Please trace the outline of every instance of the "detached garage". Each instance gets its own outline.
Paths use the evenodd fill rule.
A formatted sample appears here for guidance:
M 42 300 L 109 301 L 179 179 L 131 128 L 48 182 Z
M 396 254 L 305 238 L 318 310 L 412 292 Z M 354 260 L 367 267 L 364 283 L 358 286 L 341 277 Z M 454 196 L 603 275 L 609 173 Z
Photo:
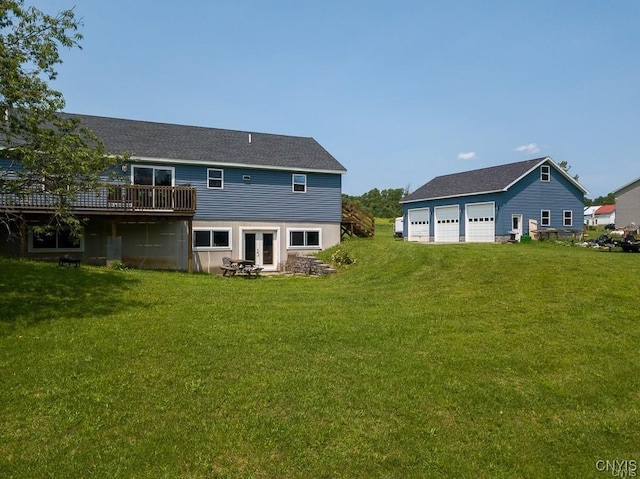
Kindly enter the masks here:
M 552 230 L 560 234 L 581 234 L 584 198 L 587 190 L 549 157 L 524 161 L 436 177 L 410 194 L 402 200 L 405 223 L 404 235 L 407 240 L 442 243 L 506 241 L 524 234 L 533 234 L 528 229 L 529 225 L 537 225 L 537 231 Z

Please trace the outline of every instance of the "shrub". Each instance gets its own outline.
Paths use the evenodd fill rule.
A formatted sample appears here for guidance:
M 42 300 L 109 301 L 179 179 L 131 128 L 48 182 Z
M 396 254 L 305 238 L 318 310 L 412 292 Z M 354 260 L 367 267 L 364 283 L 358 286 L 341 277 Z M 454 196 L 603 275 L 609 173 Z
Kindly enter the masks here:
M 127 270 L 129 269 L 125 263 L 119 260 L 113 260 L 108 266 L 109 268 L 115 270 Z
M 331 261 L 337 265 L 346 265 L 355 263 L 355 259 L 354 259 L 349 255 L 348 251 L 344 249 L 338 248 L 333 253 L 331 256 Z

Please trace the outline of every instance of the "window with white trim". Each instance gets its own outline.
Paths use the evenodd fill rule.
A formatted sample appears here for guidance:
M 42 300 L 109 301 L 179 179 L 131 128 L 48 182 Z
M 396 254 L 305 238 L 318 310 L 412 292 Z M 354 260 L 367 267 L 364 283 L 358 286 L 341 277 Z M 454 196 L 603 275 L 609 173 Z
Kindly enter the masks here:
M 572 226 L 572 210 L 564 210 L 563 213 L 563 226 L 567 227 L 568 226 Z
M 207 168 L 207 187 L 210 189 L 223 189 L 224 179 L 224 171 L 221 169 Z
M 541 226 L 550 226 L 551 223 L 550 218 L 550 210 L 542 210 L 541 213 Z
M 290 229 L 288 232 L 288 248 L 320 248 L 321 242 L 321 230 L 317 229 L 302 230 L 294 229 Z
M 152 166 L 132 165 L 132 184 L 146 186 L 174 186 L 175 168 L 162 166 Z
M 543 182 L 549 182 L 550 180 L 550 166 L 548 165 L 542 165 L 540 168 L 540 180 Z
M 193 235 L 193 250 L 227 250 L 231 248 L 231 228 L 194 228 Z
M 84 241 L 82 237 L 78 237 L 71 234 L 70 230 L 60 229 L 53 231 L 39 232 L 31 229 L 29 233 L 29 242 L 28 246 L 30 252 L 80 252 L 84 251 Z
M 305 193 L 307 188 L 307 174 L 292 174 L 292 186 L 293 192 Z

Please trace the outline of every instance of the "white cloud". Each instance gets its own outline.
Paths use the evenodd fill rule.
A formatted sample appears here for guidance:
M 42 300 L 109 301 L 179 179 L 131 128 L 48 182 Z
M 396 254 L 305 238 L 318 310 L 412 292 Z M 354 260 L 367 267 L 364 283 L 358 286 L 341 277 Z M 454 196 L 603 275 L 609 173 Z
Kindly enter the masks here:
M 475 158 L 476 157 L 476 153 L 474 152 L 462 152 L 457 155 L 458 159 L 463 160 L 471 160 Z
M 523 145 L 516 147 L 514 151 L 520 152 L 524 152 L 528 154 L 531 154 L 536 153 L 540 151 L 540 149 L 536 143 L 531 143 Z

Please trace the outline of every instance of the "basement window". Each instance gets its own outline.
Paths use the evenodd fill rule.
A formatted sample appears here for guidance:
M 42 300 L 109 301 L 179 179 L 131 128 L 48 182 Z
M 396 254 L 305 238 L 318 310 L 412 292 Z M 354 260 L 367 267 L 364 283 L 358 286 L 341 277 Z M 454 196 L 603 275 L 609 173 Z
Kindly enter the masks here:
M 80 252 L 84 251 L 84 243 L 83 238 L 79 238 L 72 236 L 70 230 L 59 229 L 52 232 L 37 232 L 32 229 L 29 233 L 29 252 Z
M 321 238 L 321 230 L 292 230 L 288 230 L 288 248 L 313 248 L 315 249 L 320 248 Z
M 224 229 L 201 228 L 193 230 L 193 250 L 225 250 L 230 249 L 231 241 L 231 229 Z

